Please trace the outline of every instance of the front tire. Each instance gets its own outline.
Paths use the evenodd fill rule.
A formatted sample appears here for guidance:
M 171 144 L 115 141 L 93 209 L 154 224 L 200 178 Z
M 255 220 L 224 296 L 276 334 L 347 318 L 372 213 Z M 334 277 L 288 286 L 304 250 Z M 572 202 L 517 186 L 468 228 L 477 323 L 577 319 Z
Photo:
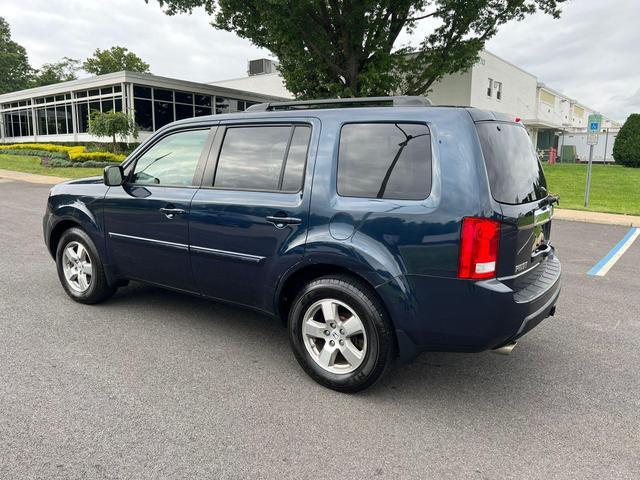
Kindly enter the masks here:
M 75 301 L 85 304 L 93 304 L 103 301 L 112 296 L 116 289 L 108 284 L 101 259 L 91 238 L 81 228 L 72 228 L 67 230 L 62 234 L 56 252 L 56 262 L 59 279 L 66 293 Z
M 384 309 L 375 295 L 364 283 L 345 275 L 332 275 L 313 280 L 304 287 L 294 300 L 289 316 L 289 337 L 296 359 L 309 376 L 322 385 L 341 392 L 356 392 L 369 387 L 381 377 L 395 356 L 395 342 L 390 322 Z

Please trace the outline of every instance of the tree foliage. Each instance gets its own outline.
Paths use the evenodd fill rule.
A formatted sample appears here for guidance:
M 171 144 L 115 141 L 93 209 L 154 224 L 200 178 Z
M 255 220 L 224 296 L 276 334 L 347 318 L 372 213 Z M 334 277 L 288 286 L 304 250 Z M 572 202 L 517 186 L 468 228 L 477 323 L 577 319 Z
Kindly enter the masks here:
M 35 74 L 33 81 L 33 86 L 44 86 L 77 79 L 77 72 L 79 68 L 79 60 L 74 59 L 67 57 L 63 57 L 63 59 L 58 62 L 44 64 Z
M 616 162 L 622 165 L 630 167 L 640 168 L 640 114 L 631 114 L 627 119 L 617 135 L 613 149 L 613 156 Z
M 274 53 L 280 61 L 280 70 L 288 89 L 299 98 L 370 96 L 392 94 L 425 94 L 435 81 L 448 74 L 468 69 L 475 63 L 486 41 L 495 35 L 499 27 L 508 21 L 519 20 L 539 10 L 556 17 L 561 13 L 558 6 L 563 0 L 157 0 L 168 15 L 192 11 L 197 7 L 204 7 L 207 14 L 212 15 L 214 27 L 233 32 Z M 428 20 L 433 27 L 416 49 L 397 45 L 399 34 L 406 30 L 412 33 L 420 23 Z
M 133 118 L 123 112 L 116 112 L 112 111 L 106 112 L 102 112 L 95 110 L 90 113 L 89 125 L 88 129 L 89 133 L 98 137 L 111 137 L 113 152 L 116 153 L 117 147 L 116 137 L 119 137 L 122 141 L 126 141 L 128 136 L 131 135 L 137 139 L 139 129 Z
M 94 75 L 101 75 L 125 70 L 134 72 L 149 73 L 149 65 L 134 53 L 129 51 L 126 47 L 115 46 L 109 49 L 102 50 L 98 48 L 91 57 L 87 58 L 82 66 L 83 70 Z
M 12 40 L 9 24 L 0 16 L 0 94 L 16 91 L 26 88 L 30 85 L 30 81 L 33 71 L 29 63 L 26 51 L 21 45 Z

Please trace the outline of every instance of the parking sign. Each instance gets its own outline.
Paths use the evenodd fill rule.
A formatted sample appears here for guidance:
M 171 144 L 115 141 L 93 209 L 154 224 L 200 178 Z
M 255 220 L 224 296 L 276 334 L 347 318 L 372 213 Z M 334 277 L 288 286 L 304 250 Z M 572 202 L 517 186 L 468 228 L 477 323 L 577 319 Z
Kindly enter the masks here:
M 598 114 L 591 114 L 588 119 L 589 131 L 589 133 L 597 133 L 600 129 L 600 127 L 602 123 L 602 115 Z

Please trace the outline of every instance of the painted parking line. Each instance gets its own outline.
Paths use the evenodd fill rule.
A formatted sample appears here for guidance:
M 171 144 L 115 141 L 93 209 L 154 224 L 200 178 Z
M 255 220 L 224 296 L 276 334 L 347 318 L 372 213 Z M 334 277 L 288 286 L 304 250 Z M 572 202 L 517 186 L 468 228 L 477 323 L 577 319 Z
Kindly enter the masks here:
M 619 243 L 615 245 L 613 249 L 587 272 L 588 275 L 597 276 L 604 276 L 613 266 L 640 235 L 640 228 L 634 227 L 627 233 Z

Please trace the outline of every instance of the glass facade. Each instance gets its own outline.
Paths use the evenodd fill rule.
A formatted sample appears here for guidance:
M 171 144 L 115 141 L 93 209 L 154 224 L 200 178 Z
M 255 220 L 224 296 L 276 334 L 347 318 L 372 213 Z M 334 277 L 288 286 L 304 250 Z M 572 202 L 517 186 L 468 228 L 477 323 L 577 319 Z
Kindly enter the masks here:
M 200 92 L 162 88 L 139 84 L 122 83 L 87 89 L 80 89 L 58 94 L 40 95 L 9 103 L 0 103 L 0 119 L 2 123 L 2 136 L 6 139 L 25 137 L 83 134 L 88 132 L 89 118 L 92 111 L 126 111 L 127 105 L 133 109 L 134 117 L 142 132 L 152 132 L 173 121 L 201 116 L 242 111 L 257 102 L 239 98 L 233 98 L 204 94 Z M 129 100 L 127 96 L 132 92 L 133 96 Z

